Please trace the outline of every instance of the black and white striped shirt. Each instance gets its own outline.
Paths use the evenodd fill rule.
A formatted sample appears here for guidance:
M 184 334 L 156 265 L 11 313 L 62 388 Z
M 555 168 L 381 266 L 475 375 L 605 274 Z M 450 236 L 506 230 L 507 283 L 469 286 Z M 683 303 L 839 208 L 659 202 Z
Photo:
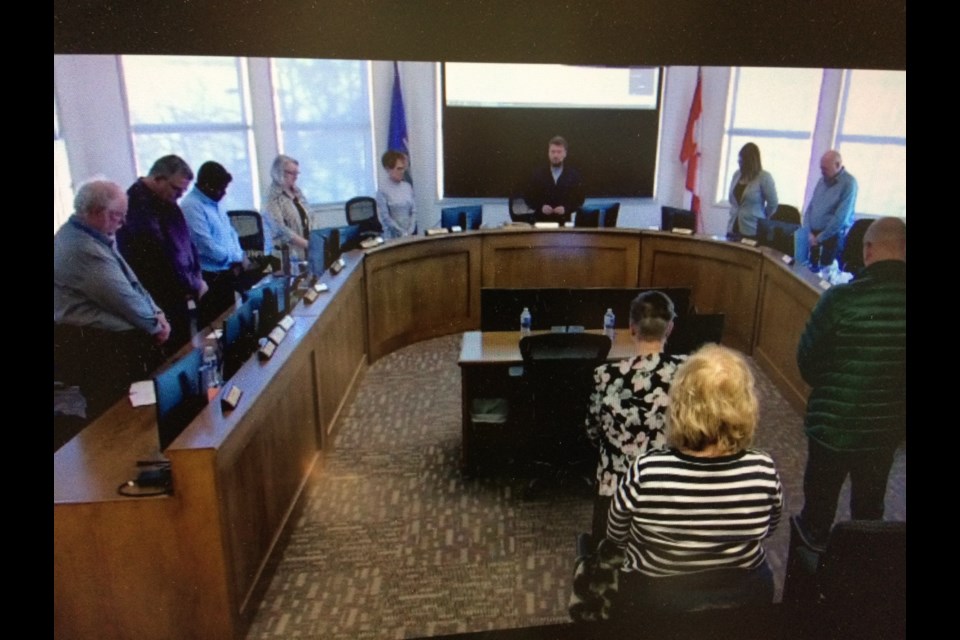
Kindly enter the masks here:
M 781 483 L 773 461 L 767 453 L 753 449 L 722 457 L 693 457 L 670 449 L 651 452 L 638 458 L 631 466 L 619 487 L 610 508 L 607 537 L 625 547 L 624 571 L 638 571 L 651 576 L 667 576 L 721 569 L 753 569 L 764 563 L 765 557 L 761 541 L 773 532 L 779 521 L 783 504 Z

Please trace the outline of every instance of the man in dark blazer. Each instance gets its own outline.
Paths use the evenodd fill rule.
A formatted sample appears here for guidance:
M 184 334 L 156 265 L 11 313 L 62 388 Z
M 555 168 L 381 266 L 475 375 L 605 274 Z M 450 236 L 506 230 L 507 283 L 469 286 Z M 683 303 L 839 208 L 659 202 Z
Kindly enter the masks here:
M 568 149 L 567 141 L 563 137 L 555 136 L 549 141 L 548 148 L 549 165 L 540 167 L 534 171 L 524 196 L 526 203 L 535 213 L 535 220 L 540 221 L 569 222 L 573 213 L 583 205 L 585 195 L 580 172 L 564 164 Z

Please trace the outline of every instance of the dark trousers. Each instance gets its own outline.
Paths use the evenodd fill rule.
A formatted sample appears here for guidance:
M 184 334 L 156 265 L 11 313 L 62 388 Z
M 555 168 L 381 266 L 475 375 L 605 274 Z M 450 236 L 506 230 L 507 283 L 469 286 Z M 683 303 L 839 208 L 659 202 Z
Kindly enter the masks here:
M 824 547 L 835 517 L 841 487 L 847 475 L 851 476 L 851 514 L 853 519 L 878 520 L 883 518 L 887 479 L 893 462 L 894 450 L 888 448 L 872 451 L 842 452 L 835 451 L 812 439 L 808 439 L 808 457 L 804 479 L 804 505 L 800 518 L 800 524 L 804 534 L 814 544 Z
M 222 314 L 235 303 L 234 293 L 237 289 L 237 278 L 232 270 L 224 270 L 215 272 L 203 271 L 202 276 L 209 288 L 206 294 L 201 298 L 199 308 L 198 330 L 210 325 Z
M 765 560 L 762 565 L 753 570 L 725 569 L 668 577 L 650 577 L 638 572 L 621 572 L 619 576 L 619 593 L 613 610 L 617 620 L 640 619 L 651 610 L 677 612 L 688 612 L 712 609 L 768 605 L 772 603 L 774 594 L 774 582 L 772 572 Z

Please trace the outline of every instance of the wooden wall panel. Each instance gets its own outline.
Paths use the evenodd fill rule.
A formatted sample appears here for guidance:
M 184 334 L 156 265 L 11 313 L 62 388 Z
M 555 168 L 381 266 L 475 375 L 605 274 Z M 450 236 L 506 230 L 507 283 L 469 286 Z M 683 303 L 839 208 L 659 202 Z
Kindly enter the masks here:
M 483 287 L 506 287 L 529 288 L 554 287 L 636 287 L 640 247 L 640 238 L 635 232 L 613 231 L 596 232 L 575 230 L 517 231 L 486 235 L 483 245 Z
M 740 245 L 688 237 L 674 237 L 664 234 L 644 236 L 640 274 L 640 286 L 692 286 L 692 301 L 699 313 L 722 313 L 726 314 L 723 343 L 746 353 L 751 353 L 754 333 L 756 301 L 758 296 L 761 255 L 759 250 Z
M 388 353 L 410 343 L 442 335 L 473 329 L 479 326 L 480 261 L 481 255 L 479 235 L 453 238 L 439 237 L 389 245 L 368 254 L 365 262 L 369 356 L 370 363 Z
M 804 413 L 810 388 L 802 379 L 796 360 L 798 343 L 813 309 L 819 299 L 819 290 L 814 283 L 816 279 L 813 275 L 784 265 L 774 257 L 764 260 L 761 273 L 760 298 L 757 310 L 757 327 L 753 353 L 755 360 L 771 378 L 786 398 L 797 411 Z

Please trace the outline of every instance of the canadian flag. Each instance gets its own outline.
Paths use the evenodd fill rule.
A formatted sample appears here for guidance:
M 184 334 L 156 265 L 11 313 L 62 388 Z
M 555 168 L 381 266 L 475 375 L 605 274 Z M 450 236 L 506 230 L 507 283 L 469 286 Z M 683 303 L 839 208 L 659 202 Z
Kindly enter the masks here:
M 691 192 L 690 208 L 695 214 L 697 232 L 702 233 L 703 225 L 699 192 L 699 167 L 701 154 L 700 147 L 700 120 L 702 112 L 702 70 L 698 66 L 697 82 L 687 122 L 680 154 L 680 161 L 687 164 L 685 186 L 686 190 Z

